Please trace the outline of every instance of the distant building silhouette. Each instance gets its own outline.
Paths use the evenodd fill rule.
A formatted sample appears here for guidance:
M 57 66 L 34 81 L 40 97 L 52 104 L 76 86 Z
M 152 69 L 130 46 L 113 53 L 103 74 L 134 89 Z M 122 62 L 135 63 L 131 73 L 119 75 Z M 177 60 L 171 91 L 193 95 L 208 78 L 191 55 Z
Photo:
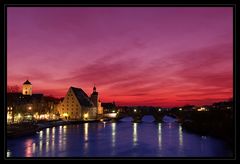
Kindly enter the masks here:
M 115 103 L 116 102 L 109 103 L 111 102 L 106 102 L 108 103 L 102 103 L 102 105 L 104 113 L 110 113 L 115 111 L 116 113 L 117 107 Z

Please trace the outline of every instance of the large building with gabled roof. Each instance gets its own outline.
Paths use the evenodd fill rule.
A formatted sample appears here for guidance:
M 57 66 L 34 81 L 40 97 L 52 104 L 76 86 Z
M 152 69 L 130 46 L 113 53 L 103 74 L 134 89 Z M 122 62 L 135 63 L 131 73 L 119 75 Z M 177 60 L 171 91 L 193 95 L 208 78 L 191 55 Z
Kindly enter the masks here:
M 59 105 L 58 112 L 59 110 L 60 117 L 64 119 L 79 120 L 89 120 L 96 119 L 97 117 L 97 108 L 92 101 L 88 96 L 81 88 L 71 87 L 70 87 L 66 95 L 63 100 Z

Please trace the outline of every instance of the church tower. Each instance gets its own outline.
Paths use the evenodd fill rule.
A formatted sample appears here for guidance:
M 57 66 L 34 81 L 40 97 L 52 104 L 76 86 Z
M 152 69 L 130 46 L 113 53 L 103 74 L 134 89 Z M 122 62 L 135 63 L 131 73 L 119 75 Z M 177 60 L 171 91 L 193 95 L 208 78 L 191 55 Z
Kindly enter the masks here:
M 31 97 L 32 93 L 32 84 L 27 80 L 23 83 L 22 94 L 25 95 L 30 95 Z
M 95 84 L 93 88 L 93 93 L 91 95 L 91 99 L 95 107 L 98 107 L 98 92 L 96 90 Z
M 97 109 L 97 114 L 99 115 L 103 114 L 103 109 L 101 105 L 101 103 L 98 96 L 98 92 L 96 90 L 96 86 L 94 85 L 93 89 L 93 93 L 92 93 L 90 98 L 94 105 Z

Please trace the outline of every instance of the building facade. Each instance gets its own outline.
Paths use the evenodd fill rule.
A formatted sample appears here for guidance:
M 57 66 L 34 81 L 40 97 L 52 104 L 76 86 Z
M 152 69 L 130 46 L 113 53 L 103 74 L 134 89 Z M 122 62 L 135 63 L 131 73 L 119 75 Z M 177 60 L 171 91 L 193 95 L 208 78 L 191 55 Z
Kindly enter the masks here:
M 27 81 L 23 83 L 22 90 L 22 92 L 13 92 L 7 93 L 7 122 L 10 123 L 14 123 L 23 121 L 27 119 L 33 120 L 33 119 L 37 120 L 42 119 L 57 119 L 57 112 L 56 108 L 59 102 L 59 100 L 55 98 L 51 97 L 45 96 L 42 94 L 32 94 L 32 85 L 27 79 Z
M 103 109 L 101 105 L 101 101 L 99 100 L 99 96 L 97 91 L 96 90 L 96 86 L 94 85 L 92 94 L 91 94 L 90 98 L 94 105 L 97 109 L 97 113 L 98 115 L 102 115 L 103 113 Z
M 22 94 L 25 95 L 30 95 L 31 97 L 32 93 L 32 84 L 27 80 L 23 83 Z
M 59 104 L 58 111 L 60 115 L 60 118 L 68 120 L 68 119 L 75 120 L 92 120 L 97 118 L 97 108 L 85 92 L 80 88 L 70 87 L 66 95 L 61 103 Z M 95 100 L 96 99 L 98 95 L 94 95 Z

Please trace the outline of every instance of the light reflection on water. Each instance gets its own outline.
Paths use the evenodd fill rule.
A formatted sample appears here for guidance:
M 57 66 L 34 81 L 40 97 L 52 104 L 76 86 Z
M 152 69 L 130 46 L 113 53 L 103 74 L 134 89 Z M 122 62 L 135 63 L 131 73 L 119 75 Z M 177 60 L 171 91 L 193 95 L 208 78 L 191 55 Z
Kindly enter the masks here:
M 34 135 L 10 140 L 7 143 L 7 157 L 92 157 L 96 156 L 101 157 L 101 156 L 106 157 L 112 156 L 129 157 L 133 156 L 140 157 L 144 156 L 147 157 L 177 157 L 181 156 L 188 157 L 227 156 L 231 155 L 231 151 L 225 147 L 222 141 L 209 137 L 201 136 L 186 132 L 180 124 L 172 122 L 162 123 L 154 123 L 150 121 L 144 121 L 141 123 L 132 123 L 131 120 L 124 120 L 117 123 L 87 123 L 76 125 L 68 125 L 50 128 L 45 129 Z
M 84 123 L 84 145 L 85 155 L 87 155 L 86 152 L 87 154 L 88 146 L 88 142 L 89 144 L 88 137 L 88 127 L 89 123 Z
M 115 147 L 116 137 L 116 123 L 112 123 L 112 147 Z
M 179 148 L 182 148 L 183 144 L 183 140 L 182 127 L 181 125 L 178 126 L 179 134 L 179 138 L 178 136 L 179 140 Z
M 32 153 L 33 153 L 32 149 L 32 145 L 33 141 L 32 139 L 27 139 L 25 142 L 25 157 L 32 157 Z
M 133 146 L 136 146 L 137 144 L 138 138 L 137 129 L 138 123 L 133 123 Z
M 162 147 L 162 123 L 158 123 L 158 142 L 159 148 L 161 151 Z
M 54 151 L 55 147 L 55 133 L 56 129 L 54 126 L 52 129 L 51 142 L 51 150 Z
M 7 150 L 7 157 L 11 157 L 12 155 L 11 156 L 11 151 L 9 150 Z

